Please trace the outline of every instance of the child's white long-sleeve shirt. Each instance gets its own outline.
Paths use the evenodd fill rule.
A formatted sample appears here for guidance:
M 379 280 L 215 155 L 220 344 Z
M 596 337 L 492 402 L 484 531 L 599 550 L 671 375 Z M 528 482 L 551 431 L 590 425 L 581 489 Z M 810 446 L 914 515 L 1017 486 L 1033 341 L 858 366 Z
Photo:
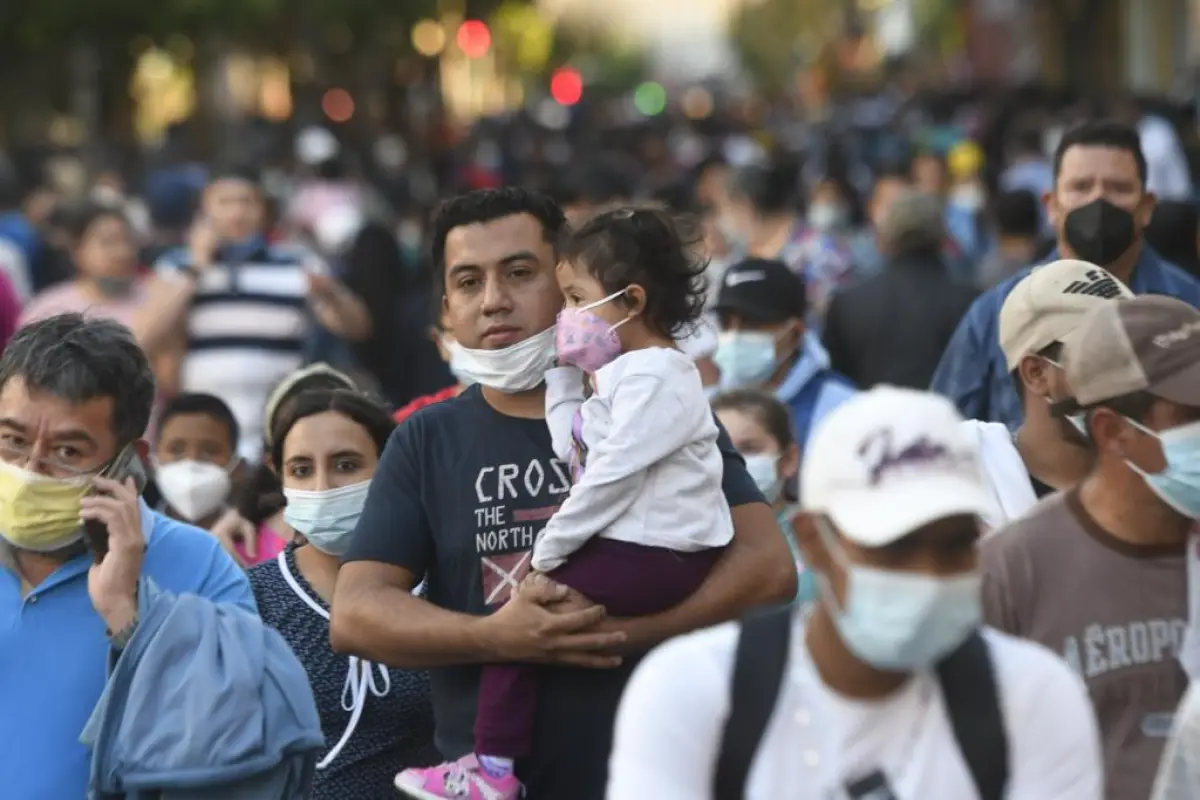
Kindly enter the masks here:
M 584 473 L 538 537 L 531 565 L 540 572 L 554 569 L 593 536 L 686 552 L 727 545 L 734 535 L 730 512 L 722 492 L 723 460 L 716 443 L 718 431 L 696 367 L 688 356 L 675 349 L 649 348 L 625 353 L 595 374 L 595 393 L 585 399 L 584 372 L 572 367 L 555 368 L 546 373 L 546 416 L 556 456 L 567 461 L 573 447 L 572 426 L 577 410 L 582 414 L 582 437 L 587 449 Z

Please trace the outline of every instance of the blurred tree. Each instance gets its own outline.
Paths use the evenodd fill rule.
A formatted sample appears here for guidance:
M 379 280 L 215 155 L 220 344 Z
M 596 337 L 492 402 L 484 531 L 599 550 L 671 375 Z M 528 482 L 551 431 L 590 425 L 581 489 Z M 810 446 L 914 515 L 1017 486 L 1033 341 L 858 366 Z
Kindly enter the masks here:
M 568 64 L 579 70 L 584 80 L 586 91 L 598 91 L 611 94 L 629 91 L 650 75 L 650 63 L 648 55 L 642 46 L 612 30 L 578 21 L 563 20 L 556 29 L 554 45 L 548 64 L 550 68 L 541 75 L 548 78 L 554 68 Z
M 835 23 L 841 18 L 842 0 L 752 0 L 741 5 L 734 13 L 731 20 L 731 31 L 733 46 L 751 80 L 768 96 L 777 96 L 791 92 L 793 87 L 796 69 L 804 59 L 819 50 L 823 40 L 836 32 Z

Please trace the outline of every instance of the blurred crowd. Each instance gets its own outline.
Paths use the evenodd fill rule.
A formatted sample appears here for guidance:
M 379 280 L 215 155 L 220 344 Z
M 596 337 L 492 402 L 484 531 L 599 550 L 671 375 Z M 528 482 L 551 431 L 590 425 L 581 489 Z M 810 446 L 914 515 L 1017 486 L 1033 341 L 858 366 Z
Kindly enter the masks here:
M 1189 123 L 1176 109 L 1123 97 L 1100 103 L 1035 91 L 915 92 L 900 79 L 873 95 L 841 98 L 820 119 L 727 107 L 710 117 L 517 113 L 430 138 L 386 134 L 364 143 L 317 125 L 204 162 L 173 146 L 134 165 L 85 171 L 70 154 L 14 154 L 0 172 L 0 709 L 0 767 L 16 800 L 98 797 L 386 798 L 665 800 L 789 797 L 1171 800 L 1200 797 L 1198 654 L 1200 471 L 1200 214 Z

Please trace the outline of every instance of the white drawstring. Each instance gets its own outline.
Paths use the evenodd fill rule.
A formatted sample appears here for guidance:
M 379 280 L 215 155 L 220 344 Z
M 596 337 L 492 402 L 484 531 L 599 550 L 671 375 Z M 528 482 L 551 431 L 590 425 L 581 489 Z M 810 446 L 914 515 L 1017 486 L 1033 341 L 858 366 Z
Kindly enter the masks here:
M 324 769 L 338 756 L 352 736 L 362 715 L 368 696 L 385 697 L 390 691 L 390 677 L 385 667 L 350 655 L 348 672 L 343 689 L 341 703 L 343 709 L 351 714 L 350 720 L 340 739 L 317 765 L 317 769 Z M 289 570 L 286 560 L 286 552 L 281 552 L 276 559 L 283 577 L 295 594 L 328 622 L 330 614 L 304 591 Z M 376 669 L 383 685 L 376 683 Z
M 317 768 L 323 769 L 329 765 L 347 744 L 355 730 L 363 712 L 368 695 L 383 697 L 390 692 L 390 677 L 385 667 L 351 656 L 349 660 L 349 668 L 342 695 L 342 708 L 351 713 L 351 718 L 341 738 L 328 752 L 322 761 L 318 763 Z M 377 685 L 375 679 L 375 668 L 382 680 L 382 688 Z

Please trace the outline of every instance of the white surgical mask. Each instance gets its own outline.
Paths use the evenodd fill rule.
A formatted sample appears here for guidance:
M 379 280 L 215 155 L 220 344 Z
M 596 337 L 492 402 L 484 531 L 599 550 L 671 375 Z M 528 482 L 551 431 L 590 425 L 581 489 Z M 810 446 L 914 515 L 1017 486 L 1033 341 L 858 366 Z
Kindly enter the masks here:
M 451 367 L 464 383 L 477 383 L 507 394 L 522 392 L 535 388 L 543 383 L 545 372 L 556 364 L 555 327 L 552 327 L 503 349 L 489 350 L 467 348 L 456 342 L 446 344 L 451 356 Z
M 769 504 L 774 504 L 781 494 L 783 482 L 778 470 L 779 456 L 761 453 L 745 455 L 744 458 L 747 471 Z
M 810 207 L 807 216 L 807 220 L 810 226 L 819 232 L 828 232 L 841 226 L 845 219 L 845 212 L 839 205 L 830 203 L 818 203 Z
M 329 555 L 340 557 L 348 551 L 352 535 L 362 511 L 371 482 L 368 480 L 330 490 L 313 491 L 284 488 L 283 492 L 287 502 L 284 511 L 284 521 L 307 540 L 314 548 Z
M 472 376 L 464 369 L 464 348 L 451 337 L 442 335 L 441 340 L 442 347 L 446 350 L 448 357 L 447 366 L 460 385 L 468 386 L 476 382 Z
M 231 489 L 231 478 L 229 469 L 225 466 L 194 460 L 182 460 L 156 466 L 155 482 L 169 506 L 188 522 L 197 522 L 213 514 L 225 504 Z
M 831 556 L 846 573 L 846 601 L 839 605 L 827 576 L 820 576 L 820 586 L 840 635 L 847 646 L 857 657 L 880 670 L 909 671 L 931 666 L 955 650 L 982 623 L 981 578 L 977 571 L 946 577 L 868 567 L 850 563 L 827 521 L 817 517 L 818 530 Z

